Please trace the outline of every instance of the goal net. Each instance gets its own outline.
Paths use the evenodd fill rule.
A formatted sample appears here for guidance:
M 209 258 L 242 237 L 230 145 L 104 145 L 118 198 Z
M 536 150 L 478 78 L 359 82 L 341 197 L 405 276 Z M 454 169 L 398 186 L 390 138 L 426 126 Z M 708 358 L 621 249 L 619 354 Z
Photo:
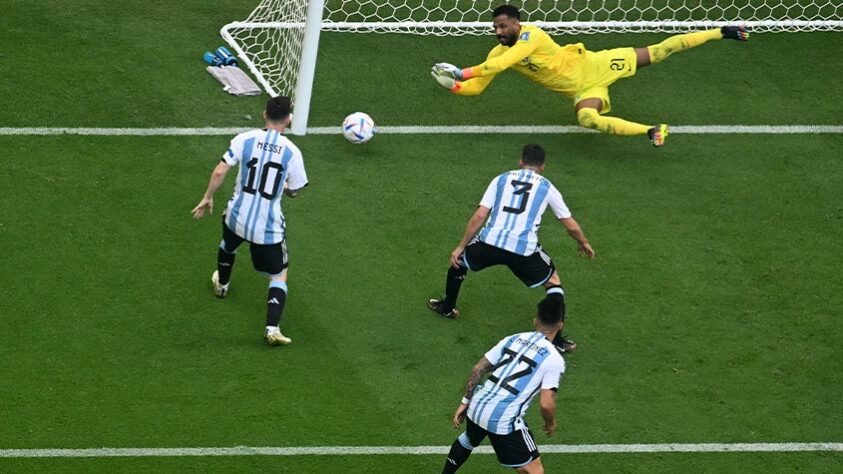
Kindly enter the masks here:
M 337 0 L 326 2 L 322 30 L 393 32 L 448 35 L 487 34 L 491 31 L 491 10 L 507 2 L 518 6 L 522 13 L 522 21 L 537 24 L 550 33 L 568 32 L 587 33 L 616 32 L 672 32 L 739 24 L 748 26 L 753 32 L 790 31 L 843 30 L 843 3 L 839 0 L 550 0 L 520 1 L 488 0 L 472 1 L 450 0 L 427 1 L 421 0 Z
M 420 34 L 425 35 L 478 35 L 491 33 L 491 11 L 506 0 L 263 0 L 245 20 L 229 23 L 222 28 L 221 34 L 270 95 L 291 95 L 294 101 L 293 133 L 304 134 L 319 31 L 335 31 Z M 524 0 L 510 2 L 521 9 L 523 22 L 539 25 L 550 33 L 657 32 L 678 32 L 736 24 L 744 25 L 754 32 L 843 31 L 843 0 Z

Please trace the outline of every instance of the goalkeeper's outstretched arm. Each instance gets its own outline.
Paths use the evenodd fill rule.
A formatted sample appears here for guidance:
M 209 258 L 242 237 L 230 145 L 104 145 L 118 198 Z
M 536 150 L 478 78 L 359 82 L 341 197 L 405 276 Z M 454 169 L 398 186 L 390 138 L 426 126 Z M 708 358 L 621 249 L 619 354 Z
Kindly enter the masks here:
M 488 76 L 478 77 L 457 83 L 451 90 L 454 94 L 468 96 L 478 95 L 484 91 L 494 78 L 493 74 Z
M 537 43 L 519 42 L 509 48 L 496 47 L 488 55 L 485 62 L 479 65 L 463 69 L 448 63 L 439 63 L 433 66 L 431 74 L 438 83 L 455 94 L 468 96 L 481 94 L 496 75 L 505 70 L 532 54 L 537 47 Z
M 467 68 L 461 70 L 462 75 L 462 79 L 469 79 L 479 77 L 493 76 L 505 70 L 521 61 L 529 56 L 536 50 L 538 43 L 532 42 L 517 42 L 515 45 L 505 50 L 499 47 L 492 50 L 485 61 L 479 65 Z
M 451 75 L 441 72 L 446 68 L 450 67 L 457 70 L 456 66 L 444 63 L 436 64 L 431 73 L 432 77 L 443 87 L 458 95 L 469 96 L 477 95 L 482 93 L 495 76 L 491 75 L 471 79 L 464 81 L 460 81 L 456 79 Z

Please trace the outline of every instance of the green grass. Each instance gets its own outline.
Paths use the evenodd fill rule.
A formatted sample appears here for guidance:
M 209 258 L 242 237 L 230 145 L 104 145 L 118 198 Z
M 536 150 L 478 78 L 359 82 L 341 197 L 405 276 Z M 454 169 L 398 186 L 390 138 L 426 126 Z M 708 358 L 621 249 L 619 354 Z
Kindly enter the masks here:
M 99 471 L 118 473 L 144 472 L 153 473 L 185 472 L 208 473 L 253 472 L 345 472 L 368 473 L 421 472 L 440 472 L 440 459 L 433 460 L 431 456 L 355 456 L 350 458 L 320 457 L 286 458 L 282 457 L 218 458 L 202 458 L 80 459 L 0 461 L 0 466 L 13 472 L 80 473 Z M 751 474 L 763 474 L 771 472 L 816 473 L 830 473 L 838 471 L 842 460 L 840 454 L 782 453 L 751 453 L 695 454 L 676 454 L 542 455 L 546 472 L 559 472 L 563 467 L 566 472 L 661 473 L 668 474 L 686 470 L 703 473 L 741 472 Z M 474 455 L 459 472 L 469 474 L 510 473 L 514 470 L 497 466 L 493 455 Z
M 592 135 L 382 136 L 355 148 L 336 135 L 297 137 L 312 184 L 300 198 L 283 203 L 289 220 L 290 292 L 283 325 L 295 344 L 272 351 L 261 344 L 266 282 L 251 269 L 247 250 L 240 252 L 229 299 L 213 299 L 209 286 L 230 179 L 217 194 L 217 213 L 198 222 L 189 217 L 230 137 L 0 137 L 0 237 L 4 250 L 0 328 L 0 449 L 31 448 L 381 445 L 448 445 L 457 433 L 448 424 L 471 365 L 501 336 L 528 328 L 540 291 L 523 288 L 504 268 L 471 274 L 462 291 L 460 321 L 436 319 L 423 303 L 443 290 L 447 257 L 490 179 L 515 164 L 518 151 L 528 141 L 540 141 L 550 153 L 547 176 L 557 185 L 599 254 L 595 262 L 579 258 L 562 228 L 548 217 L 540 237 L 559 269 L 568 295 L 569 331 L 582 347 L 571 357 L 559 400 L 560 433 L 552 439 L 536 432 L 538 443 L 841 442 L 840 262 L 843 218 L 839 136 L 677 135 L 660 151 L 637 139 Z M 115 3 L 5 2 L 0 35 L 8 45 L 0 71 L 8 106 L 0 108 L 0 126 L 255 126 L 264 98 L 229 98 L 202 69 L 201 52 L 221 44 L 216 32 L 225 20 L 246 17 L 251 2 Z M 611 89 L 616 113 L 632 118 L 683 124 L 840 124 L 835 81 L 843 67 L 820 52 L 843 50 L 839 33 L 759 35 L 746 45 L 718 43 L 675 57 Z M 466 65 L 484 56 L 491 39 L 324 34 L 321 47 L 311 124 L 332 126 L 353 109 L 369 112 L 380 125 L 499 124 L 573 124 L 569 103 L 507 74 L 480 97 L 465 100 L 444 94 L 427 76 L 427 67 L 442 59 Z M 443 456 L 357 456 L 352 457 L 0 460 L 2 472 L 254 472 L 436 472 Z M 836 472 L 843 464 L 840 453 L 544 455 L 547 471 L 596 472 Z M 657 34 L 578 37 L 594 49 L 652 42 Z M 464 472 L 505 472 L 490 455 L 476 455 Z M 73 47 L 79 54 L 71 59 L 61 48 Z M 527 419 L 538 428 L 537 411 Z

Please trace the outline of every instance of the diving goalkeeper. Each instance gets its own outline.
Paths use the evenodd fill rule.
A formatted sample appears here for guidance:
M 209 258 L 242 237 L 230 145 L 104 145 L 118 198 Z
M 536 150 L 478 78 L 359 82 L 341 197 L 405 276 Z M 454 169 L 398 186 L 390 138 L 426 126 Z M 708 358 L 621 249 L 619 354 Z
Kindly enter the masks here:
M 716 29 L 672 36 L 660 43 L 644 48 L 620 48 L 595 52 L 586 50 L 582 43 L 560 46 L 546 33 L 536 26 L 520 24 L 520 11 L 512 5 L 503 5 L 493 9 L 493 24 L 499 44 L 488 55 L 486 61 L 479 65 L 463 69 L 441 62 L 433 67 L 432 74 L 439 84 L 456 94 L 468 96 L 480 94 L 498 73 L 511 68 L 550 90 L 561 93 L 573 99 L 574 108 L 579 124 L 584 127 L 615 135 L 647 135 L 655 147 L 663 146 L 668 133 L 667 124 L 645 125 L 603 115 L 612 110 L 607 88 L 619 79 L 634 76 L 638 68 L 661 62 L 674 53 L 692 48 L 712 40 L 729 39 L 747 42 L 749 34 L 744 27 L 729 26 Z

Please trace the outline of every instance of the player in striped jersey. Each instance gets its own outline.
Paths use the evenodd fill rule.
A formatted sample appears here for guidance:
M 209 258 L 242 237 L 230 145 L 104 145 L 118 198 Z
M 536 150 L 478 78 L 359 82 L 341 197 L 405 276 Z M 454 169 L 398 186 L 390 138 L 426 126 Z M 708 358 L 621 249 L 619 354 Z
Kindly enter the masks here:
M 265 339 L 269 345 L 288 344 L 293 341 L 280 332 L 279 326 L 287 295 L 287 277 L 288 259 L 286 241 L 286 221 L 281 209 L 281 196 L 296 197 L 308 183 L 301 152 L 283 133 L 290 122 L 291 101 L 289 97 L 278 96 L 269 100 L 264 112 L 265 128 L 242 133 L 233 138 L 228 149 L 214 170 L 204 196 L 192 212 L 197 220 L 213 210 L 213 195 L 223 182 L 228 171 L 238 164 L 240 168 L 233 194 L 223 215 L 223 237 L 218 252 L 218 268 L 212 275 L 213 292 L 221 298 L 227 296 L 236 250 L 243 241 L 250 242 L 251 258 L 255 269 L 269 276 Z
M 572 238 L 577 241 L 581 252 L 593 260 L 595 253 L 577 222 L 572 216 L 557 188 L 541 174 L 545 168 L 545 151 L 539 144 L 528 144 L 523 149 L 518 169 L 503 173 L 492 180 L 474 214 L 469 220 L 462 239 L 451 254 L 444 299 L 430 299 L 427 304 L 430 309 L 446 317 L 455 318 L 459 316 L 456 303 L 460 288 L 469 270 L 478 271 L 494 265 L 505 265 L 526 285 L 532 288 L 544 286 L 548 295 L 559 299 L 564 308 L 564 293 L 559 276 L 551 259 L 542 249 L 537 236 L 543 214 L 548 205 Z M 562 353 L 576 349 L 576 344 L 559 336 L 554 342 Z
M 537 305 L 537 314 L 534 320 L 535 331 L 515 334 L 502 339 L 475 364 L 469 377 L 464 396 L 453 417 L 453 425 L 458 430 L 467 417 L 466 430 L 453 442 L 442 474 L 455 473 L 480 443 L 488 436 L 500 463 L 524 473 L 540 473 L 544 471 L 532 433 L 523 418 L 533 398 L 540 393 L 541 415 L 544 421 L 544 431 L 551 437 L 555 431 L 556 392 L 565 369 L 565 361 L 551 342 L 562 329 L 564 318 L 562 301 L 555 298 L 547 297 Z M 487 372 L 488 377 L 483 384 L 479 383 Z
M 501 5 L 493 10 L 493 24 L 499 44 L 487 54 L 486 61 L 476 66 L 462 69 L 447 63 L 440 63 L 433 66 L 432 75 L 438 83 L 456 95 L 471 96 L 481 94 L 496 75 L 507 69 L 515 70 L 535 82 L 552 91 L 560 93 L 573 100 L 574 110 L 580 125 L 606 133 L 620 135 L 646 135 L 654 146 L 663 146 L 669 131 L 666 124 L 646 125 L 604 115 L 611 110 L 608 86 L 623 78 L 634 76 L 638 69 L 661 62 L 674 53 L 687 50 L 711 41 L 725 39 L 748 41 L 749 34 L 744 27 L 730 26 L 672 36 L 657 44 L 644 48 L 619 48 L 594 52 L 588 51 L 582 43 L 560 46 L 544 31 L 533 25 L 521 25 L 519 9 L 512 5 Z M 655 89 L 649 94 L 655 101 L 659 99 L 660 89 Z

